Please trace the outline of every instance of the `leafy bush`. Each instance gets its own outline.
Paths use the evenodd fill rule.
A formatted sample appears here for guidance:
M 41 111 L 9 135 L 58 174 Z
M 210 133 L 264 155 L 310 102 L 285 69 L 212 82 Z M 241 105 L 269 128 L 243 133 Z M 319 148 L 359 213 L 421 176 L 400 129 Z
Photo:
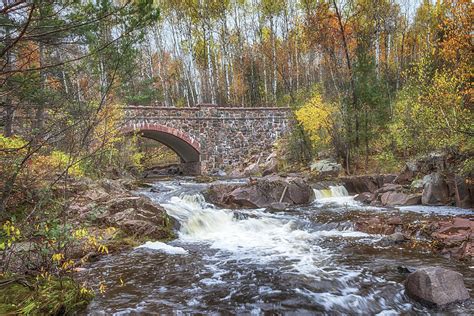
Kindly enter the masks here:
M 474 119 L 472 111 L 465 102 L 462 92 L 463 82 L 451 72 L 447 70 L 433 70 L 429 62 L 423 59 L 412 71 L 409 81 L 399 94 L 394 110 L 394 120 L 390 127 L 390 131 L 394 138 L 398 150 L 409 155 L 413 155 L 438 150 L 465 150 L 469 140 L 468 136 L 472 131 L 472 123 Z
M 309 134 L 310 139 L 315 147 L 316 148 L 325 148 L 331 143 L 331 134 L 334 124 L 334 120 L 336 109 L 334 105 L 323 101 L 321 94 L 319 92 L 315 92 L 311 98 L 299 109 L 295 112 L 296 118 L 303 127 L 305 131 Z
M 5 314 L 40 315 L 69 315 L 85 308 L 90 301 L 94 296 L 93 291 L 79 284 L 70 277 L 58 278 L 45 273 L 35 279 L 19 279 L 16 282 L 14 276 L 10 278 L 7 282 L 11 281 L 8 286 L 0 288 L 0 313 Z
M 57 173 L 62 173 L 67 169 L 68 175 L 75 177 L 81 177 L 85 175 L 85 173 L 81 166 L 77 161 L 77 159 L 73 158 L 69 155 L 63 152 L 58 150 L 54 150 L 48 155 L 38 155 L 33 158 L 29 166 L 29 168 L 35 176 L 43 176 L 45 177 Z

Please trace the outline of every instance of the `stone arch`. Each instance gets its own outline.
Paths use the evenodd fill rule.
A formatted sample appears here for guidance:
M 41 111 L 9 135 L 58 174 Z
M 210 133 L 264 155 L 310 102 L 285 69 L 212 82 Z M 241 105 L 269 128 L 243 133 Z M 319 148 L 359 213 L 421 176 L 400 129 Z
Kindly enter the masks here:
M 123 133 L 137 133 L 141 136 L 155 140 L 172 149 L 180 158 L 183 163 L 199 163 L 200 161 L 201 150 L 199 142 L 187 134 L 177 129 L 163 125 L 157 124 L 133 124 L 132 126 L 128 126 L 123 129 Z

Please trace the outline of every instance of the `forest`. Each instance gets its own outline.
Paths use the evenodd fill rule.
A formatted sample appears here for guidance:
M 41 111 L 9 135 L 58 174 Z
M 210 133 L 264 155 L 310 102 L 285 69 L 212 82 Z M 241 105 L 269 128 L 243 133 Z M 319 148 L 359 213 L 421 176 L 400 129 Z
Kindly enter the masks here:
M 474 8 L 470 0 L 102 0 L 96 1 L 2 0 L 0 11 L 0 253 L 2 264 L 0 279 L 0 314 L 73 314 L 86 308 L 94 297 L 109 295 L 107 280 L 89 280 L 79 275 L 89 261 L 154 240 L 171 240 L 184 233 L 176 231 L 172 211 L 144 200 L 134 201 L 131 192 L 144 185 L 143 172 L 158 162 L 174 162 L 179 160 L 170 149 L 143 141 L 138 133 L 128 137 L 121 132 L 127 106 L 158 108 L 194 108 L 205 105 L 233 108 L 289 108 L 294 126 L 275 146 L 281 172 L 309 175 L 311 162 L 329 158 L 342 167 L 338 176 L 355 176 L 398 173 L 408 161 L 436 154 L 448 157 L 449 170 L 468 185 L 474 184 L 473 33 Z M 115 213 L 117 208 L 158 210 L 155 227 L 117 225 Z M 119 191 L 129 200 L 121 206 L 111 206 Z M 215 173 L 229 174 L 238 167 L 230 165 L 227 170 L 211 170 Z M 282 203 L 288 186 L 279 195 Z M 140 237 L 126 230 L 140 230 Z

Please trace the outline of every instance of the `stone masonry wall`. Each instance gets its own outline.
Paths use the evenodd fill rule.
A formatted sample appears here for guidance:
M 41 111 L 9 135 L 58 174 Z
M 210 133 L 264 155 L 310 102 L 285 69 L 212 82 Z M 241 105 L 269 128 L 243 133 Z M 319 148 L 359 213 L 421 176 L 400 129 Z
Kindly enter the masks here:
M 224 169 L 238 163 L 250 153 L 268 151 L 278 138 L 288 132 L 291 126 L 291 110 L 287 108 L 258 108 L 224 107 L 212 105 L 201 105 L 196 107 L 188 108 L 153 107 L 125 107 L 126 123 L 129 129 L 140 130 L 141 126 L 153 124 L 171 127 L 185 133 L 193 139 L 199 142 L 201 150 L 200 156 L 202 173 L 211 173 L 218 169 Z

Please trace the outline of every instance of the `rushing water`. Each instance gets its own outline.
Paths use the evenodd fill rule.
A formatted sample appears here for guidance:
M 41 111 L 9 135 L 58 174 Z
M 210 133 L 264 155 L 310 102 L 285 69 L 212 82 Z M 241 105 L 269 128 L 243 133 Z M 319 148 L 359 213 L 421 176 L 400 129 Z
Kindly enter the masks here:
M 97 296 L 86 311 L 92 315 L 128 315 L 162 313 L 167 314 L 229 314 L 342 315 L 386 315 L 437 314 L 405 297 L 402 283 L 406 276 L 402 267 L 414 268 L 433 265 L 449 267 L 464 274 L 467 288 L 474 289 L 473 268 L 466 263 L 456 263 L 428 253 L 423 253 L 397 246 L 383 247 L 380 242 L 381 236 L 354 231 L 349 214 L 384 212 L 388 210 L 362 206 L 350 197 L 344 187 L 332 187 L 328 190 L 316 191 L 317 200 L 310 206 L 296 208 L 286 212 L 271 213 L 261 209 L 230 211 L 206 203 L 201 192 L 207 186 L 193 183 L 164 182 L 155 184 L 155 189 L 161 193 L 143 192 L 165 208 L 181 225 L 178 239 L 168 243 L 149 242 L 131 251 L 108 256 L 91 265 L 84 277 L 106 285 L 105 293 Z M 443 312 L 451 314 L 470 314 L 474 312 L 471 306 L 456 305 Z M 451 210 L 440 209 L 441 216 Z M 423 216 L 427 210 L 416 210 Z M 396 212 L 411 212 L 409 209 Z

